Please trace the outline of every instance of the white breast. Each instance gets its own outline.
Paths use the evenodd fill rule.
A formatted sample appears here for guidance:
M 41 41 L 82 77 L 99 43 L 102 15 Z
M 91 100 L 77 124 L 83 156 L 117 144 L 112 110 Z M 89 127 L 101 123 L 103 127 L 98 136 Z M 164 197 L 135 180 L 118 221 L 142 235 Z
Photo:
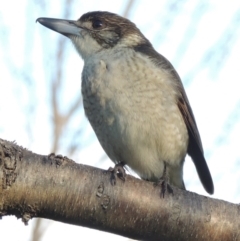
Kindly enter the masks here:
M 188 144 L 188 135 L 186 127 L 177 105 L 177 94 L 176 85 L 171 74 L 161 69 L 151 62 L 147 57 L 133 51 L 127 49 L 113 53 L 111 50 L 103 55 L 99 54 L 90 59 L 86 60 L 82 76 L 82 90 L 85 112 L 102 146 L 112 161 L 116 163 L 122 161 L 128 165 L 139 174 L 143 179 L 156 180 L 161 177 L 163 170 L 163 161 L 165 161 L 169 167 L 172 178 L 172 183 L 178 186 L 182 183 L 182 167 Z

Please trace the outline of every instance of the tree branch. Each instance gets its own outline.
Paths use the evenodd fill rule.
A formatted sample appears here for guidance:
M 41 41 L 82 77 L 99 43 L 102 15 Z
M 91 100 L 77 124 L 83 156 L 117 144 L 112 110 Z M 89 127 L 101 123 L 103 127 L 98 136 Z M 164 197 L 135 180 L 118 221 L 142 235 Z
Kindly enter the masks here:
M 33 153 L 13 143 L 0 139 L 0 216 L 14 215 L 18 218 L 22 218 L 23 222 L 27 224 L 32 217 L 40 217 L 101 230 L 136 239 L 147 240 L 213 240 L 239 240 L 239 216 L 240 210 L 238 205 L 219 200 L 215 200 L 173 187 L 174 194 L 167 194 L 164 199 L 160 198 L 160 189 L 151 183 L 127 175 L 125 182 L 118 179 L 115 187 L 110 184 L 110 173 L 106 171 L 92 167 L 78 164 L 67 158 L 52 154 L 45 156 Z

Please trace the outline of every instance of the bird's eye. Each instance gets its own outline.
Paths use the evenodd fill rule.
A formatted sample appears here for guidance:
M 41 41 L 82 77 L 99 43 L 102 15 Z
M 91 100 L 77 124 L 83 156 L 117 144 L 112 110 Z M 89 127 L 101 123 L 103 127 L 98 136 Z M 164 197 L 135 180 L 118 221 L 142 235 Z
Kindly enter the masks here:
M 98 29 L 102 27 L 103 25 L 102 21 L 98 19 L 94 20 L 93 19 L 92 25 L 93 29 Z

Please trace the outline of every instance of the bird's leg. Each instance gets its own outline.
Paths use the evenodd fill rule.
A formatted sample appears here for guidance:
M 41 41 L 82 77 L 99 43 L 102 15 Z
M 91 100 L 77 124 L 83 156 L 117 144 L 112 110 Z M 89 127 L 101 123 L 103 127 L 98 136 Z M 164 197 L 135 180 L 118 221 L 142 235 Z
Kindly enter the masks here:
M 163 174 L 162 176 L 156 184 L 158 186 L 160 186 L 161 190 L 160 197 L 164 198 L 166 191 L 169 191 L 167 192 L 173 194 L 173 190 L 170 185 L 169 182 L 169 175 L 168 175 L 166 163 L 164 161 L 164 169 Z
M 125 164 L 123 162 L 119 162 L 121 163 L 116 164 L 114 168 L 111 167 L 107 170 L 111 172 L 111 175 L 110 180 L 112 185 L 116 185 L 116 180 L 118 176 L 122 181 L 126 181 L 125 180 L 126 173 L 124 167 Z

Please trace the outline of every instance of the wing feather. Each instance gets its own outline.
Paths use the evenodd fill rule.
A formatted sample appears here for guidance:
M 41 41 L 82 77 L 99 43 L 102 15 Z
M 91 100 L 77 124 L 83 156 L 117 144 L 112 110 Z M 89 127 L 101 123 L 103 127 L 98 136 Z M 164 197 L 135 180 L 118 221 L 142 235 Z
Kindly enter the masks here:
M 140 52 L 148 56 L 157 66 L 166 70 L 172 74 L 174 82 L 176 80 L 176 85 L 179 91 L 179 96 L 177 102 L 178 107 L 182 115 L 184 121 L 188 130 L 189 138 L 188 153 L 191 157 L 194 163 L 198 173 L 200 179 L 205 189 L 208 193 L 213 194 L 214 190 L 214 187 L 211 175 L 204 157 L 203 149 L 201 140 L 200 136 L 194 116 L 182 83 L 180 78 L 178 74 L 170 62 L 166 58 L 155 51 L 150 42 L 147 39 L 146 42 L 141 45 L 135 46 L 135 51 Z

